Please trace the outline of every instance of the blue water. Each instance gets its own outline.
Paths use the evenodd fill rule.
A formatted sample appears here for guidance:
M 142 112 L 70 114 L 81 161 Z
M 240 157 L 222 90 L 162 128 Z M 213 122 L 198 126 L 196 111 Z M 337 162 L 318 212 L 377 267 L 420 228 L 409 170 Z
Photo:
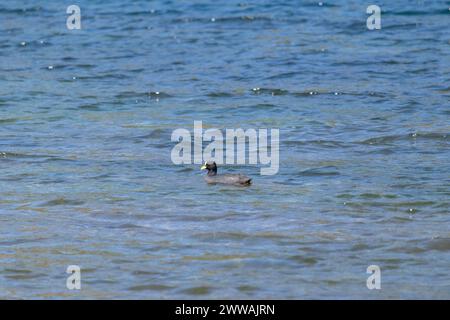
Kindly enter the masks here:
M 424 298 L 450 299 L 450 175 L 450 52 L 449 13 L 450 1 L 380 1 L 382 30 L 369 31 L 366 26 L 368 2 L 360 1 L 246 1 L 225 0 L 211 1 L 75 1 L 81 8 L 82 30 L 66 29 L 67 4 L 60 1 L 13 1 L 0 3 L 0 298 L 18 299 L 215 298 L 335 299 Z M 173 165 L 171 132 L 179 127 L 193 131 L 193 121 L 203 121 L 204 128 L 280 128 L 280 171 L 274 176 L 260 176 L 260 165 L 220 166 L 220 172 L 241 172 L 254 178 L 251 188 L 207 186 L 197 164 Z M 82 290 L 66 289 L 67 265 L 80 265 Z M 368 265 L 381 267 L 381 290 L 367 290 Z

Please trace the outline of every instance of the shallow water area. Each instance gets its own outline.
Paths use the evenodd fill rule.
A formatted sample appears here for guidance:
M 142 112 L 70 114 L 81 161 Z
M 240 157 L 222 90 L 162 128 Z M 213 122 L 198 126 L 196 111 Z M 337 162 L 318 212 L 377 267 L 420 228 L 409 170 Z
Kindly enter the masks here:
M 0 298 L 17 299 L 155 299 L 159 298 L 204 299 L 413 299 L 450 299 L 449 159 L 450 73 L 449 1 L 399 1 L 382 4 L 382 30 L 372 31 L 366 29 L 366 3 L 359 1 L 240 1 L 230 0 L 185 2 L 171 1 L 80 1 L 82 30 L 66 30 L 66 6 L 58 1 L 12 1 L 0 5 Z M 171 133 L 178 128 L 192 129 L 194 121 L 203 121 L 204 128 L 280 128 L 280 170 L 275 176 L 262 176 L 258 165 L 220 166 L 219 172 L 246 174 L 254 179 L 251 188 L 206 185 L 198 165 L 173 165 L 170 156 L 172 148 Z M 80 265 L 82 274 L 82 290 L 66 289 L 67 265 Z M 382 290 L 367 290 L 368 265 L 380 265 Z

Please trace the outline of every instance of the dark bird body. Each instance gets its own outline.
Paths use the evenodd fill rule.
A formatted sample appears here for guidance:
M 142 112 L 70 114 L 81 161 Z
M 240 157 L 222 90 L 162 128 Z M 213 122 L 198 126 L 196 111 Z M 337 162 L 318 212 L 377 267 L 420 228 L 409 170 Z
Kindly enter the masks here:
M 209 184 L 224 184 L 242 186 L 247 186 L 251 185 L 251 178 L 241 174 L 231 174 L 217 175 L 217 166 L 215 162 L 205 162 L 205 164 L 201 167 L 202 171 L 204 169 L 209 170 L 204 180 Z

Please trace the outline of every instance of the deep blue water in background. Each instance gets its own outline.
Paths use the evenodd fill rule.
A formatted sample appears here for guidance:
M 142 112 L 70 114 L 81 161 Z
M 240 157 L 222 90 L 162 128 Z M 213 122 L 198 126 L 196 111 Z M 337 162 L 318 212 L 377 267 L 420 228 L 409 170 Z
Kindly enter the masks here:
M 449 1 L 376 1 L 382 11 L 382 30 L 370 31 L 366 28 L 368 2 L 356 1 L 244 1 L 116 1 L 75 1 L 81 7 L 82 30 L 66 30 L 67 4 L 60 1 L 2 1 L 0 13 L 0 298 L 402 298 L 450 298 L 450 175 L 450 64 Z M 280 128 L 280 172 L 273 176 L 259 176 L 259 166 L 233 166 L 222 168 L 222 172 L 242 172 L 254 178 L 252 188 L 207 186 L 197 165 L 173 165 L 170 158 L 172 131 L 178 128 L 193 130 L 193 120 L 202 120 L 205 128 Z M 66 267 L 71 264 L 82 266 L 82 291 L 66 290 Z M 366 268 L 373 264 L 381 266 L 382 290 L 368 290 Z

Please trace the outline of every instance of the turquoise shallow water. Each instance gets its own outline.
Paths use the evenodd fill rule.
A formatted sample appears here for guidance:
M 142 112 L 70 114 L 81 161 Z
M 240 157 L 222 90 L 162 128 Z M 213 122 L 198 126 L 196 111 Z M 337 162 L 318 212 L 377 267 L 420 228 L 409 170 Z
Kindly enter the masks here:
M 58 1 L 9 1 L 0 5 L 0 298 L 277 298 L 364 298 L 450 298 L 449 157 L 450 73 L 449 1 L 400 1 L 382 3 L 382 30 L 369 32 L 366 27 L 366 3 L 356 1 L 270 1 L 199 1 L 195 3 L 168 1 L 135 1 L 131 4 L 116 0 L 104 4 L 100 1 L 81 1 L 82 31 L 66 30 L 66 6 Z M 280 170 L 276 176 L 260 176 L 258 165 L 221 167 L 222 172 L 243 172 L 255 180 L 251 189 L 205 185 L 198 165 L 174 165 L 170 159 L 172 131 L 178 128 L 193 130 L 193 120 L 203 121 L 204 128 L 280 128 Z M 82 269 L 82 290 L 66 290 L 66 268 L 73 263 Z M 368 290 L 366 268 L 373 264 L 381 266 L 382 290 Z

